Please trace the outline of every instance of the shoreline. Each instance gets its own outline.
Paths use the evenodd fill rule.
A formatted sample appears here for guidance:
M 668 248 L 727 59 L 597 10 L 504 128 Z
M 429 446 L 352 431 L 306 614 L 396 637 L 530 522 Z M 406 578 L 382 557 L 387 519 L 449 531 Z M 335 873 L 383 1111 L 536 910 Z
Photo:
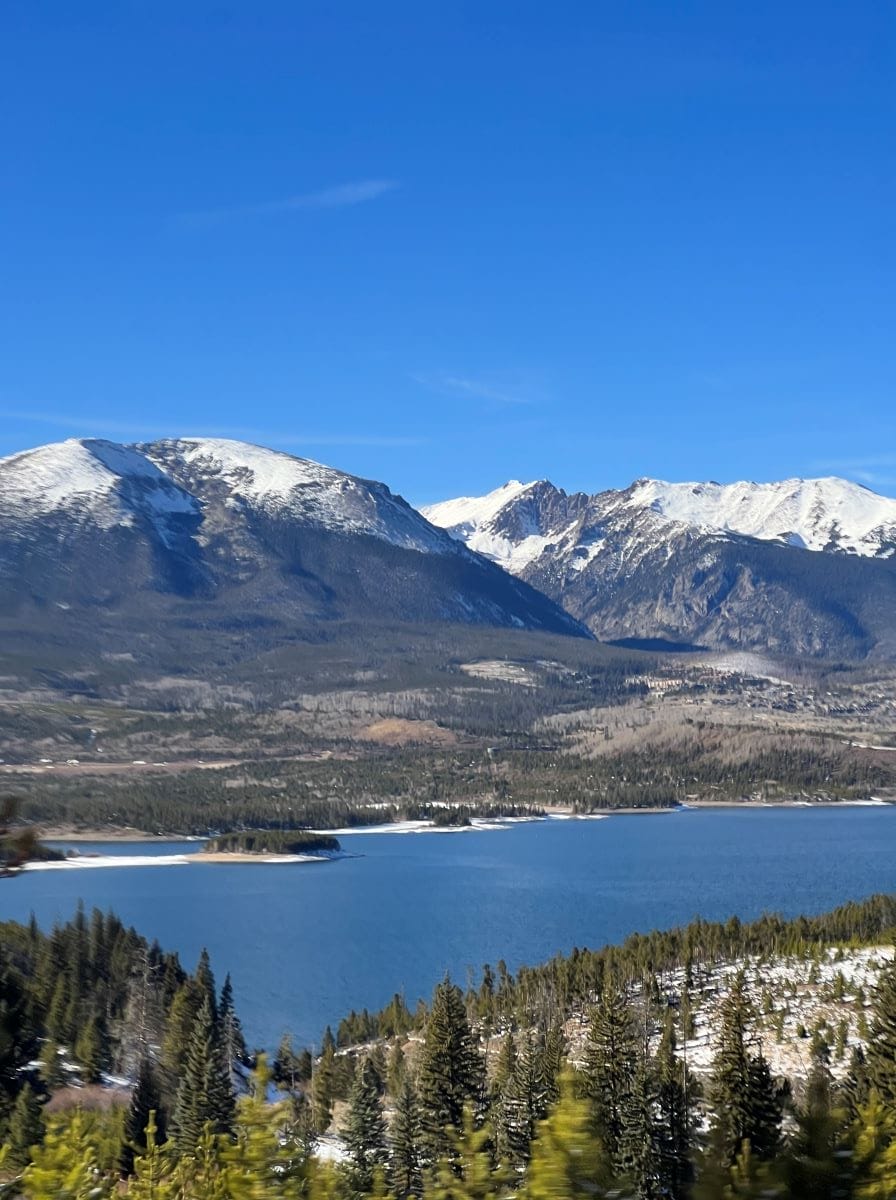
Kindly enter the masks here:
M 193 854 L 151 855 L 110 855 L 102 854 L 75 856 L 64 860 L 44 862 L 38 861 L 25 863 L 17 871 L 77 870 L 204 865 L 301 865 L 333 861 L 337 856 L 302 854 L 293 855 L 257 854 L 246 852 L 204 852 L 200 850 Z
M 506 830 L 516 825 L 555 821 L 594 821 L 619 816 L 667 814 L 694 810 L 781 809 L 879 808 L 896 807 L 896 799 L 872 797 L 868 799 L 844 800 L 718 800 L 696 799 L 672 806 L 640 806 L 600 809 L 586 813 L 577 813 L 565 808 L 548 808 L 542 816 L 472 817 L 470 824 L 441 826 L 424 819 L 341 827 L 308 829 L 309 833 L 336 836 L 429 833 L 462 833 Z M 154 833 L 115 826 L 98 829 L 77 829 L 67 826 L 53 826 L 38 830 L 41 842 L 136 844 L 200 843 L 209 839 L 200 836 L 175 833 Z M 319 861 L 321 856 L 269 856 L 238 852 L 209 852 L 204 855 L 206 861 L 230 861 Z M 183 855 L 184 860 L 199 856 Z

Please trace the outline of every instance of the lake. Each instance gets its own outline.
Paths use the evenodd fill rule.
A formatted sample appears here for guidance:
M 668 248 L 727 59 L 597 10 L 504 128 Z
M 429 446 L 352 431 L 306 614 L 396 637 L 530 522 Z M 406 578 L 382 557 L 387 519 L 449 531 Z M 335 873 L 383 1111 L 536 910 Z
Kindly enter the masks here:
M 317 1043 L 324 1028 L 354 1008 L 379 1008 L 400 990 L 411 1007 L 448 971 L 463 985 L 469 969 L 503 958 L 511 970 L 578 946 L 598 947 L 637 931 L 683 923 L 698 915 L 710 919 L 753 918 L 768 910 L 790 915 L 821 912 L 845 901 L 896 888 L 896 807 L 690 810 L 581 821 L 550 820 L 495 830 L 455 833 L 366 833 L 339 837 L 350 857 L 326 864 L 177 866 L 34 872 L 0 883 L 0 917 L 27 920 L 32 910 L 43 927 L 71 916 L 80 897 L 87 907 L 111 908 L 145 935 L 176 951 L 191 970 L 203 946 L 208 947 L 219 984 L 230 970 L 248 1041 L 274 1047 L 283 1031 L 292 1030 L 300 1044 Z M 109 853 L 156 854 L 196 851 L 195 842 L 93 847 Z

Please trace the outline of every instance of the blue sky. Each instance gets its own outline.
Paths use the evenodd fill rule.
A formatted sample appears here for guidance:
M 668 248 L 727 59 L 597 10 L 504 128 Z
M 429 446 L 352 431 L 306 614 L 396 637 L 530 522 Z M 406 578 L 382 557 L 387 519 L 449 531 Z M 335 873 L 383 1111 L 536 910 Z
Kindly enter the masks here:
M 0 454 L 76 434 L 127 440 L 210 432 L 282 447 L 387 482 L 415 502 L 488 490 L 508 478 L 548 477 L 572 490 L 624 485 L 639 476 L 730 479 L 841 473 L 896 496 L 896 323 L 894 229 L 896 126 L 896 8 L 886 3 L 510 2 L 265 3 L 121 0 L 113 4 L 7 0 L 0 17 L 0 93 L 4 129 L 0 176 Z

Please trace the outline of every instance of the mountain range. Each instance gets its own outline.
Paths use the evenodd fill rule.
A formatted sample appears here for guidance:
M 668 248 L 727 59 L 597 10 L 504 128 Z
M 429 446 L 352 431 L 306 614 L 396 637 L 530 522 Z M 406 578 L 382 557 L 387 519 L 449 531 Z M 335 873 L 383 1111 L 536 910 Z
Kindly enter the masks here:
M 289 454 L 223 439 L 187 438 L 129 446 L 97 439 L 73 439 L 0 459 L 0 632 L 40 645 L 84 646 L 171 660 L 195 656 L 198 645 L 212 658 L 238 643 L 255 652 L 299 638 L 334 638 L 345 623 L 408 625 L 451 622 L 589 636 L 558 604 L 434 526 L 386 487 Z
M 387 487 L 290 454 L 222 438 L 181 438 L 129 445 L 98 439 L 71 439 L 0 459 L 0 633 L 26 657 L 49 648 L 127 656 L 173 665 L 277 650 L 293 640 L 336 641 L 346 630 L 459 625 L 545 632 L 646 646 L 736 647 L 826 658 L 896 658 L 896 502 L 841 479 L 793 480 L 770 484 L 673 484 L 647 479 L 597 494 L 568 493 L 547 481 L 507 484 L 486 496 L 449 500 L 417 511 Z
M 625 489 L 569 494 L 547 480 L 524 484 L 513 481 L 484 496 L 448 500 L 421 510 L 433 523 L 555 599 L 603 640 L 748 648 L 829 658 L 896 655 L 896 502 L 843 479 L 825 478 L 767 483 L 669 483 L 643 478 Z

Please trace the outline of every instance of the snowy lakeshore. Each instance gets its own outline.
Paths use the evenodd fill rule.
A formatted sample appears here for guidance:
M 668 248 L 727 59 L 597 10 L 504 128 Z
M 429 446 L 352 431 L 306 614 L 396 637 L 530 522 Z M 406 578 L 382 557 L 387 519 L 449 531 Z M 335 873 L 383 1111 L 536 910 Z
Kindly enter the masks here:
M 75 855 L 63 860 L 27 863 L 20 869 L 25 871 L 78 870 L 102 868 L 154 867 L 229 864 L 284 865 L 328 862 L 338 856 L 302 854 L 289 855 L 216 852 L 198 852 L 194 854 L 149 855 Z

